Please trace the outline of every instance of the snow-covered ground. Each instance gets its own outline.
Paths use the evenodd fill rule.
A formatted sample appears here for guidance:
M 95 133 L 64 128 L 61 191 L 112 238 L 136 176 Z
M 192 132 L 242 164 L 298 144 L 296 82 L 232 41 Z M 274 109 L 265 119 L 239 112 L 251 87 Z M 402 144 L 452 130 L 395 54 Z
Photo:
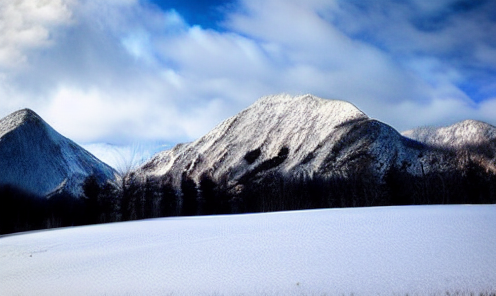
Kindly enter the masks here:
M 0 237 L 0 295 L 352 295 L 445 295 L 496 292 L 496 205 L 479 206 L 414 206 L 316 210 L 243 215 L 167 218 L 63 229 Z

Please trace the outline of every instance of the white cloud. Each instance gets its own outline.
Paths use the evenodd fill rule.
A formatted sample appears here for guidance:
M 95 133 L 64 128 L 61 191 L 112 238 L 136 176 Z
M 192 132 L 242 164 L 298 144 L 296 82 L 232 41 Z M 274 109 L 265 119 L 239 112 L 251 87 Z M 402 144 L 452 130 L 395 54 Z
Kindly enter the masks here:
M 26 51 L 49 45 L 51 40 L 50 32 L 51 28 L 64 24 L 70 21 L 71 17 L 70 7 L 73 1 L 51 0 L 42 1 L 30 0 L 21 0 L 19 1 L 4 1 L 0 2 L 0 69 L 5 68 L 14 68 L 23 64 L 27 61 Z
M 62 87 L 54 95 L 47 107 L 40 106 L 40 114 L 49 121 L 51 125 L 63 134 L 83 142 L 88 142 L 95 138 L 102 139 L 122 136 L 126 133 L 139 128 L 139 121 L 145 114 L 146 105 L 140 104 L 139 100 L 132 100 L 123 97 L 119 103 L 115 103 L 108 93 L 105 93 L 98 89 L 91 89 L 84 91 Z
M 494 123 L 496 116 L 496 97 L 494 97 L 483 102 L 479 105 L 480 119 L 494 124 Z
M 387 110 L 391 115 L 390 119 L 400 123 L 396 127 L 400 132 L 410 129 L 414 127 L 430 125 L 440 126 L 449 125 L 468 118 L 472 118 L 475 114 L 473 105 L 471 102 L 455 99 L 443 99 L 435 99 L 425 103 L 410 101 L 406 101 L 396 105 L 389 106 Z

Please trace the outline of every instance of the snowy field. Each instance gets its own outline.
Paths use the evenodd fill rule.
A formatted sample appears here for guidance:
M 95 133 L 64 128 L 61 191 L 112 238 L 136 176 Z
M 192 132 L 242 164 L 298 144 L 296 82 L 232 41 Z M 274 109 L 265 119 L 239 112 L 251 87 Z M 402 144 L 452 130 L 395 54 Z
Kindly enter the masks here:
M 460 295 L 496 292 L 496 205 L 480 206 L 414 206 L 316 210 L 244 215 L 168 218 L 61 229 L 0 237 L 0 295 L 352 295 Z

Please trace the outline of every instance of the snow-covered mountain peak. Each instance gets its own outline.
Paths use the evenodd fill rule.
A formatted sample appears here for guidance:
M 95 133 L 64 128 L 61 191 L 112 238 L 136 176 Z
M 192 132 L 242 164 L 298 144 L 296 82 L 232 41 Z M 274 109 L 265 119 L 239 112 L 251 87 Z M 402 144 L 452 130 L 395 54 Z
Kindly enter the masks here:
M 486 135 L 490 135 L 495 131 L 496 127 L 484 122 L 468 119 L 470 120 L 466 120 L 456 123 L 450 127 L 456 130 L 459 134 L 461 136 L 465 136 L 470 135 L 476 133 L 478 133 Z
M 292 109 L 301 110 L 311 109 L 325 113 L 330 117 L 338 121 L 345 121 L 350 118 L 361 117 L 365 117 L 367 116 L 351 103 L 344 101 L 323 99 L 309 94 L 298 96 L 293 96 L 285 94 L 278 95 L 275 95 L 263 97 L 258 100 L 246 110 L 259 110 L 257 111 L 270 109 L 271 113 L 277 113 L 286 112 L 288 108 Z
M 23 108 L 25 109 L 22 109 L 12 113 L 11 116 L 13 117 L 20 118 L 24 120 L 42 120 L 40 116 L 34 111 L 28 108 Z
M 40 124 L 44 123 L 40 116 L 30 109 L 22 109 L 11 114 L 0 120 L 0 137 L 24 124 Z
M 423 143 L 437 147 L 452 148 L 458 148 L 466 146 L 472 146 L 485 145 L 496 140 L 496 127 L 480 121 L 472 120 L 465 120 L 449 126 L 436 128 L 437 127 L 424 127 L 411 130 L 401 133 L 405 136 Z
M 279 171 L 288 171 L 304 162 L 308 173 L 320 168 L 328 152 L 322 153 L 316 151 L 329 151 L 330 147 L 339 140 L 348 129 L 344 127 L 369 120 L 367 116 L 353 105 L 347 102 L 334 100 L 328 100 L 309 95 L 298 96 L 294 97 L 287 95 L 276 95 L 261 98 L 245 110 L 221 123 L 207 134 L 194 142 L 178 146 L 171 150 L 159 153 L 141 168 L 142 173 L 158 176 L 164 175 L 176 170 L 185 170 L 193 179 L 197 179 L 206 172 L 212 172 L 215 179 L 227 173 L 241 176 L 263 164 L 272 161 L 276 163 L 281 162 L 278 166 Z

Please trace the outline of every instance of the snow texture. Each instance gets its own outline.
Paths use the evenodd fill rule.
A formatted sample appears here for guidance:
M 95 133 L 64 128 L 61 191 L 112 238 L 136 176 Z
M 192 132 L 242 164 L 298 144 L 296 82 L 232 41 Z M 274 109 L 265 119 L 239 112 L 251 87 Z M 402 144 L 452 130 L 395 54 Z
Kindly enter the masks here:
M 55 191 L 63 190 L 76 196 L 81 196 L 81 185 L 85 178 L 94 174 L 100 182 L 115 179 L 115 173 L 113 169 L 100 161 L 88 152 L 70 140 L 59 134 L 34 112 L 28 109 L 24 109 L 13 113 L 0 120 L 0 185 L 9 184 L 40 196 L 46 196 Z
M 0 237 L 0 295 L 408 295 L 466 295 L 496 292 L 496 205 L 471 206 L 414 206 L 316 210 L 242 215 L 167 218 L 44 231 Z

